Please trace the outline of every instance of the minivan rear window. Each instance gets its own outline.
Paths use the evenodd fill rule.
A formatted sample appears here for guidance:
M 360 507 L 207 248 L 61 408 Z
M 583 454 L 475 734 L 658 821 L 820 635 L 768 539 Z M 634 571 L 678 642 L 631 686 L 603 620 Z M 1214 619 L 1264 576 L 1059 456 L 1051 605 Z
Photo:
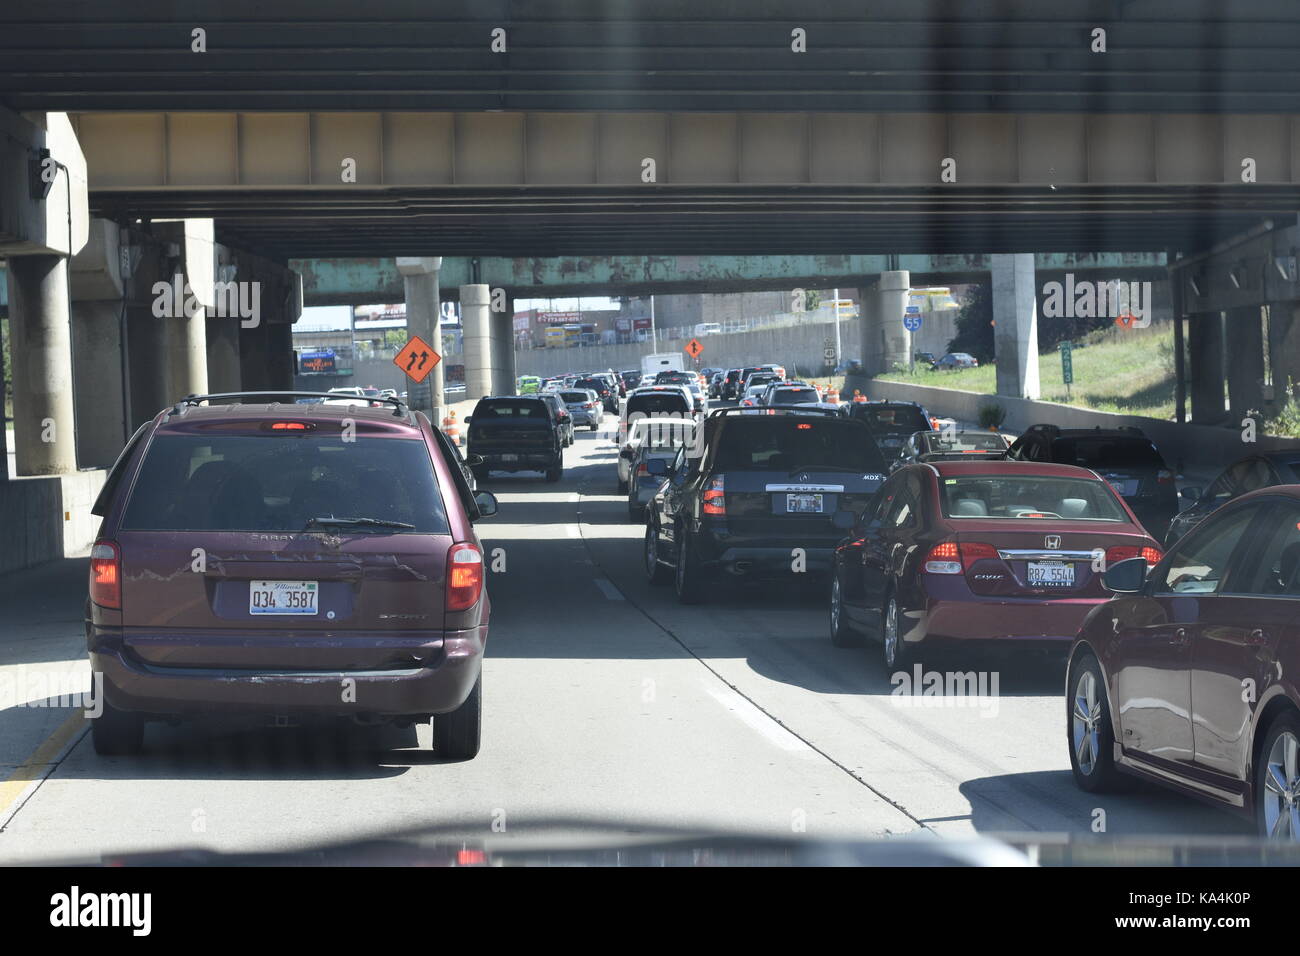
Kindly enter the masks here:
M 1148 468 L 1163 469 L 1165 465 L 1159 453 L 1148 439 L 1137 438 L 1105 437 L 1057 439 L 1054 445 L 1054 460 L 1091 469 L 1104 468 Z
M 859 426 L 840 420 L 789 416 L 782 418 L 737 418 L 727 421 L 720 438 L 714 462 L 715 471 L 775 471 L 785 473 L 802 469 L 813 471 L 819 468 L 852 472 L 880 474 L 889 470 L 872 436 Z
M 931 431 L 931 425 L 919 408 L 908 406 L 879 406 L 862 404 L 852 408 L 852 416 L 865 422 L 874 434 L 905 434 L 910 435 L 918 431 Z
M 121 531 L 210 531 L 279 532 L 304 530 L 310 519 L 326 517 L 373 518 L 412 524 L 413 529 L 377 529 L 385 533 L 448 534 L 450 528 L 429 453 L 422 440 L 357 436 L 345 442 L 338 433 L 287 438 L 277 435 L 219 434 L 156 434 L 143 461 L 121 524 Z

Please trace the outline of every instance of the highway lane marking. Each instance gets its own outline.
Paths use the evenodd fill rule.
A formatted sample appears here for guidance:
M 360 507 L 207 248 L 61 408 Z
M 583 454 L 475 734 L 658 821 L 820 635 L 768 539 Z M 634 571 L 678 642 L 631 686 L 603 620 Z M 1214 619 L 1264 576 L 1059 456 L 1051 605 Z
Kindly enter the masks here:
M 601 577 L 597 577 L 593 580 L 596 585 L 604 594 L 607 599 L 617 601 L 625 601 L 626 599 L 622 593 L 609 579 Z
M 783 750 L 814 756 L 815 752 L 813 748 L 748 699 L 729 686 L 721 688 L 709 681 L 700 681 L 706 692 L 744 723 Z
M 19 799 L 33 784 L 37 785 L 52 773 L 56 765 L 56 759 L 78 733 L 84 733 L 88 726 L 82 710 L 78 708 L 40 745 L 25 762 L 17 767 L 0 785 L 0 827 L 6 824 L 11 816 L 10 810 Z

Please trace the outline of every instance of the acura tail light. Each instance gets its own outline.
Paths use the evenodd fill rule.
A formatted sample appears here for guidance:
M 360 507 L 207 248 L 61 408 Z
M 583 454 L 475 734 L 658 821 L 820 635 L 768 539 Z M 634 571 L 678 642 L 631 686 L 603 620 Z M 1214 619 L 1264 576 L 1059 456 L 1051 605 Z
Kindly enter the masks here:
M 449 550 L 447 564 L 447 584 L 445 608 L 449 611 L 462 611 L 473 607 L 481 598 L 483 582 L 483 562 L 482 555 L 478 547 L 471 543 L 466 542 L 453 545 Z
M 704 514 L 717 515 L 726 515 L 724 487 L 724 476 L 716 476 L 710 483 L 703 493 L 703 499 L 702 510 Z
M 1172 483 L 1174 480 L 1174 476 L 1171 471 L 1164 469 L 1159 469 L 1156 474 L 1157 483 L 1162 484 Z
M 97 605 L 107 608 L 121 609 L 121 570 L 120 553 L 117 545 L 110 541 L 101 540 L 95 543 L 90 553 L 89 594 L 92 601 Z

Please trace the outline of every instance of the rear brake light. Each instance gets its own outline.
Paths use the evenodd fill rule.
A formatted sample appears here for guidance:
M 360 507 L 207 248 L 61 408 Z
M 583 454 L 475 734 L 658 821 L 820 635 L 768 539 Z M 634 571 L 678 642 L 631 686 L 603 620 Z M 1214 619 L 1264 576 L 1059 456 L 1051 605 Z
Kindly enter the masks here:
M 799 430 L 811 430 L 813 425 L 805 423 L 800 423 L 795 427 Z
M 1106 549 L 1105 555 L 1107 566 L 1126 560 L 1140 556 L 1144 558 L 1149 566 L 1153 566 L 1159 562 L 1163 556 L 1162 552 L 1155 548 L 1148 546 L 1139 547 L 1135 545 L 1117 545 Z
M 636 473 L 637 478 L 649 475 L 648 467 L 646 463 L 643 462 L 637 466 Z
M 725 484 L 723 476 L 716 476 L 710 483 L 703 493 L 703 499 L 702 510 L 704 514 L 717 515 L 726 515 L 724 488 Z
M 89 593 L 92 601 L 102 607 L 120 609 L 121 603 L 121 572 L 120 555 L 117 545 L 108 541 L 95 542 L 90 554 L 90 568 Z
M 996 559 L 1000 555 L 995 547 L 987 543 L 944 541 L 932 547 L 924 562 L 924 570 L 930 573 L 943 574 L 959 574 L 969 570 L 976 561 L 986 559 Z
M 271 430 L 308 430 L 311 426 L 305 423 L 299 422 L 275 422 L 270 425 Z
M 483 559 L 478 547 L 470 543 L 457 543 L 449 549 L 447 565 L 448 572 L 445 608 L 449 611 L 462 611 L 473 607 L 481 598 L 483 581 Z

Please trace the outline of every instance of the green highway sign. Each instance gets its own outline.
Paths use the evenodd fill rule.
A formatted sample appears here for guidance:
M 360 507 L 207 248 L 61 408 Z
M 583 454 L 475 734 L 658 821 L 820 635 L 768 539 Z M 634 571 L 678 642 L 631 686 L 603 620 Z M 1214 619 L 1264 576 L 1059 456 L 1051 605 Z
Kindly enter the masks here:
M 1072 342 L 1066 341 L 1061 343 L 1059 347 L 1061 356 L 1063 383 L 1067 385 L 1073 384 L 1072 347 Z

